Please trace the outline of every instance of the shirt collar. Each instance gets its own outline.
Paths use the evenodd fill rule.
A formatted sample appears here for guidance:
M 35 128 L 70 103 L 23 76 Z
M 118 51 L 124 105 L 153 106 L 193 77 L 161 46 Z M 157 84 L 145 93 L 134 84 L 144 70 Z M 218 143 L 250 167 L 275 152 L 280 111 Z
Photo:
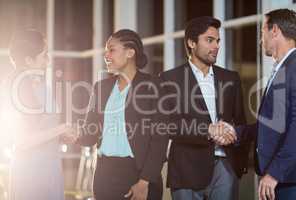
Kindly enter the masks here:
M 190 59 L 188 59 L 189 64 L 193 71 L 193 72 L 201 75 L 204 76 L 203 72 L 194 64 L 192 63 Z M 214 75 L 213 71 L 213 67 L 211 66 L 210 66 L 208 74 L 206 76 L 210 75 L 213 76 Z
M 117 79 L 114 86 L 118 91 L 119 92 L 122 94 L 128 93 L 127 92 L 129 89 L 131 84 L 130 83 L 127 85 L 126 86 L 123 90 L 120 91 L 119 88 L 119 82 Z
M 275 62 L 274 64 L 273 71 L 278 71 L 281 66 L 290 54 L 295 50 L 296 50 L 296 48 L 291 48 L 293 49 L 290 49 L 280 61 L 281 62 L 277 63 Z

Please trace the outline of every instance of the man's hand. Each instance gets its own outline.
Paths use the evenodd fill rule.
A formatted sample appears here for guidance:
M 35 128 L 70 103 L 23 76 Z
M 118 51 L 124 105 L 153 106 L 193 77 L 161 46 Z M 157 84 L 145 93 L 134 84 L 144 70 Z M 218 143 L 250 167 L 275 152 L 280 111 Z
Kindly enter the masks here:
M 259 183 L 258 193 L 259 197 L 259 200 L 275 200 L 275 188 L 278 182 L 278 181 L 268 174 L 266 174 L 266 175 L 262 177 Z
M 124 197 L 127 198 L 131 197 L 131 200 L 146 200 L 148 195 L 148 188 L 149 182 L 148 182 L 144 180 L 140 179 L 136 184 L 131 187 L 129 191 Z
M 214 124 L 210 124 L 209 128 L 209 132 L 210 138 L 212 138 L 215 142 L 217 144 L 223 146 L 228 145 L 234 143 L 237 139 L 235 129 L 229 124 L 225 122 L 221 121 L 218 121 L 220 122 Z

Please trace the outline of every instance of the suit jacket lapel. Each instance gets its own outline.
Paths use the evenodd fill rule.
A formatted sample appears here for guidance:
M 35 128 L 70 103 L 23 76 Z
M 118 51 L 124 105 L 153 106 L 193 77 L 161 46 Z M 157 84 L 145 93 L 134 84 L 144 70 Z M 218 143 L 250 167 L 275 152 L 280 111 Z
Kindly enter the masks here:
M 185 64 L 185 77 L 184 77 L 186 80 L 186 74 L 188 74 L 189 88 L 189 95 L 188 100 L 190 104 L 191 100 L 191 95 L 196 95 L 199 98 L 194 98 L 196 105 L 200 105 L 201 110 L 204 115 L 205 112 L 208 116 L 210 122 L 211 120 L 208 109 L 206 105 L 205 101 L 200 88 L 191 68 L 191 67 L 188 62 L 186 66 Z M 195 93 L 193 94 L 192 91 L 195 90 Z M 196 114 L 200 114 L 202 113 L 198 113 Z M 193 110 L 195 110 L 194 107 Z
M 130 86 L 126 100 L 126 111 L 125 109 L 126 115 L 130 108 L 131 110 L 132 108 L 132 103 L 130 103 L 132 97 L 133 97 L 135 90 L 134 90 L 139 83 L 143 80 L 143 74 L 139 71 L 137 71 L 133 80 L 131 81 Z
M 104 112 L 105 111 L 105 107 L 109 97 L 117 79 L 117 76 L 112 76 L 111 78 L 102 84 L 101 85 L 98 91 L 101 91 L 97 94 L 99 101 L 98 100 L 100 111 Z
M 130 138 L 132 135 L 133 134 L 128 126 L 129 125 L 133 124 L 132 122 L 134 118 L 134 109 L 133 105 L 134 103 L 132 98 L 133 98 L 135 91 L 140 90 L 139 89 L 138 87 L 137 90 L 135 90 L 135 89 L 139 83 L 144 80 L 143 75 L 140 71 L 137 71 L 135 76 L 133 80 L 131 81 L 129 90 L 126 98 L 125 109 L 125 113 L 126 129 L 128 137 Z M 129 140 L 130 144 L 133 145 L 131 142 L 135 140 Z
M 222 86 L 219 84 L 223 84 L 223 75 L 224 77 L 223 73 L 220 73 L 220 71 L 217 66 L 213 66 L 214 79 L 215 95 L 215 100 L 216 106 L 215 104 L 216 110 L 216 115 L 219 120 L 222 118 L 223 113 L 220 112 L 220 101 L 219 103 L 220 97 L 221 87 L 218 86 Z M 222 98 L 221 100 L 224 102 L 224 101 Z
M 293 58 L 296 54 L 296 50 L 294 50 L 285 60 L 280 67 L 276 73 L 275 77 L 274 78 L 270 84 L 269 90 L 267 92 L 267 85 L 265 88 L 260 104 L 258 112 L 258 114 L 259 116 L 263 105 L 265 101 L 267 96 L 268 96 L 269 92 L 271 92 L 273 88 L 273 83 L 276 82 L 277 78 L 280 77 L 282 79 L 283 73 L 285 73 L 285 69 L 284 69 L 286 66 L 288 61 L 289 63 L 290 58 Z M 279 80 L 281 81 L 281 82 L 286 80 Z
M 259 114 L 263 105 L 264 102 L 268 93 L 268 91 L 270 91 L 272 86 L 272 82 L 273 82 L 275 78 L 276 80 L 277 73 L 274 78 L 270 84 L 269 90 L 267 90 L 268 86 L 270 80 L 268 81 L 263 93 L 259 108 L 258 113 Z M 280 69 L 282 67 L 281 65 Z M 270 76 L 269 79 L 271 78 Z
M 267 92 L 267 87 L 265 87 L 263 94 L 261 98 L 261 100 L 258 111 L 258 116 L 260 114 L 261 110 L 262 107 L 265 100 L 265 99 Z
M 96 93 L 97 115 L 97 122 L 99 122 L 99 127 L 103 127 L 104 121 L 104 113 L 107 101 L 110 95 L 115 83 L 117 78 L 116 76 L 112 76 L 112 77 L 106 80 L 102 80 L 99 84 Z M 103 137 L 98 137 L 100 138 L 99 141 L 98 146 L 100 146 L 100 142 L 102 138 Z M 101 135 L 103 133 L 103 129 L 101 129 L 100 132 Z

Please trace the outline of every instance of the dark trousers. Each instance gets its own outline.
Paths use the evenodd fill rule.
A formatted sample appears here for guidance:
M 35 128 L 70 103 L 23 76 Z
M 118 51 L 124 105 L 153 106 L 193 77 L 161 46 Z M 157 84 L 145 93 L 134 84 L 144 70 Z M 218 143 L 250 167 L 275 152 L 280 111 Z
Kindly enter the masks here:
M 279 183 L 277 187 L 276 188 L 276 200 L 295 200 L 296 198 L 296 184 L 287 184 Z
M 202 190 L 182 189 L 172 190 L 172 199 L 175 200 L 238 200 L 238 179 L 231 166 L 227 159 L 221 158 L 217 158 L 215 162 L 215 166 L 213 176 L 210 185 L 206 188 Z
M 139 171 L 136 166 L 135 159 L 128 157 L 121 158 L 119 157 L 108 157 L 105 156 L 98 158 L 97 163 L 97 168 L 95 174 L 93 188 L 94 195 L 96 200 L 127 200 L 130 198 L 125 198 L 124 195 L 127 194 L 131 187 L 133 185 L 137 183 L 139 179 Z M 163 190 L 161 174 L 157 183 L 149 183 L 148 200 L 162 200 L 162 190 Z

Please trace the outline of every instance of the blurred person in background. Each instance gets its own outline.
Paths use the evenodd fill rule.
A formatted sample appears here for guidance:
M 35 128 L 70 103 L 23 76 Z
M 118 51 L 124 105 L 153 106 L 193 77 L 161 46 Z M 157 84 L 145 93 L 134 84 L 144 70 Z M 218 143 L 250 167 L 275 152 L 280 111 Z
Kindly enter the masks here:
M 64 184 L 62 172 L 61 159 L 59 149 L 61 140 L 70 143 L 75 141 L 75 136 L 71 133 L 73 129 L 65 124 L 61 124 L 61 115 L 55 112 L 47 112 L 46 105 L 46 90 L 48 90 L 45 81 L 44 74 L 49 62 L 46 42 L 42 34 L 35 30 L 30 29 L 16 32 L 10 43 L 9 49 L 10 57 L 15 69 L 2 84 L 1 97 L 1 125 L 5 134 L 9 135 L 14 151 L 13 157 L 11 161 L 10 175 L 9 200 L 64 200 Z

